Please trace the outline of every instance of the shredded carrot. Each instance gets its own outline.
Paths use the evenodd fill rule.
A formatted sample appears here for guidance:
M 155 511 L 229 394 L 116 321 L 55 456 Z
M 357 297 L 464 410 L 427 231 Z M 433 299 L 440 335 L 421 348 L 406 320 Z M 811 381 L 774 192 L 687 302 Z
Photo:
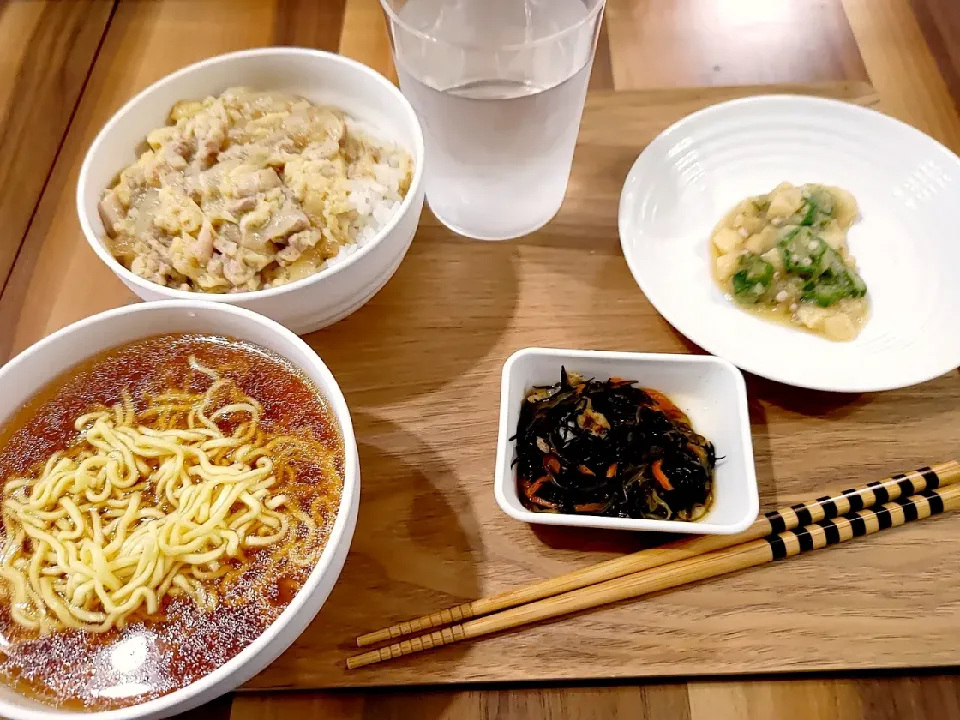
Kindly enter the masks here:
M 530 499 L 535 494 L 540 487 L 550 479 L 549 475 L 545 475 L 532 482 L 525 480 L 522 482 L 525 495 Z
M 531 502 L 542 507 L 555 510 L 557 507 L 556 503 L 551 502 L 542 498 L 538 496 L 533 496 L 529 498 L 530 502 Z
M 598 502 L 596 503 L 592 503 L 576 505 L 574 506 L 575 512 L 590 513 L 596 513 L 604 511 L 608 506 L 609 503 L 605 502 Z
M 558 474 L 561 470 L 561 466 L 559 461 L 556 457 L 552 455 L 547 455 L 544 460 L 544 465 L 545 469 L 554 474 Z
M 536 494 L 540 487 L 551 479 L 549 475 L 544 475 L 532 483 L 526 479 L 521 482 L 521 487 L 525 496 L 530 502 L 545 508 L 554 509 L 558 506 L 556 504 L 538 496 Z
M 616 476 L 617 468 L 617 463 L 612 463 L 608 468 L 606 474 L 606 478 L 613 478 Z
M 667 491 L 671 491 L 674 489 L 667 476 L 662 472 L 662 459 L 657 459 L 652 466 L 652 470 L 654 477 L 663 489 Z
M 674 421 L 680 421 L 689 426 L 689 420 L 685 414 L 665 395 L 657 390 L 649 388 L 642 389 L 649 395 L 659 409 L 670 419 Z
M 591 469 L 584 465 L 578 465 L 578 469 L 582 475 L 583 474 L 591 476 L 595 476 L 595 473 Z

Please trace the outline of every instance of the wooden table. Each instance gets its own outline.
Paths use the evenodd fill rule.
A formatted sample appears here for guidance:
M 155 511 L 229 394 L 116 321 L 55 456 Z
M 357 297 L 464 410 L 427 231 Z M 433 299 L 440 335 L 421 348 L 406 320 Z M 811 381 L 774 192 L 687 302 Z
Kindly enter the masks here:
M 393 76 L 389 45 L 377 0 L 185 0 L 160 3 L 123 0 L 6 2 L 0 15 L 0 106 L 4 109 L 0 148 L 3 152 L 0 257 L 0 354 L 6 357 L 61 326 L 109 306 L 134 300 L 94 263 L 81 243 L 72 198 L 79 164 L 92 136 L 121 102 L 148 83 L 187 63 L 227 50 L 274 44 L 294 44 L 337 50 Z M 609 0 L 583 126 L 583 141 L 602 154 L 609 113 L 624 104 L 645 110 L 629 117 L 630 128 L 644 138 L 662 126 L 662 120 L 722 98 L 786 87 L 879 106 L 960 151 L 960 130 L 956 102 L 960 89 L 960 8 L 950 0 Z M 488 687 L 283 694 L 246 691 L 204 707 L 196 717 L 264 718 L 289 716 L 430 718 L 623 717 L 704 719 L 960 717 L 960 682 L 947 674 L 902 675 L 898 674 L 633 683 L 584 687 Z M 475 302 L 452 320 L 476 322 L 475 359 L 485 373 L 503 358 L 487 358 L 512 298 L 498 271 L 509 272 L 515 253 L 530 261 L 568 252 L 591 239 L 576 235 L 570 218 L 595 222 L 598 254 L 613 258 L 616 211 L 609 199 L 627 167 L 577 163 L 567 204 L 549 231 L 516 245 L 502 244 L 486 259 L 460 245 L 459 263 L 485 262 L 475 276 L 489 278 L 466 298 Z M 874 469 L 897 470 L 896 461 L 915 462 L 899 453 L 896 430 L 851 404 L 853 420 L 843 425 L 844 403 L 819 395 L 812 403 L 761 381 L 750 388 L 763 398 L 751 410 L 798 420 L 817 412 L 837 417 L 840 441 L 826 462 L 839 466 L 853 457 Z M 955 411 L 941 400 L 955 391 L 956 375 L 903 395 L 919 414 L 934 411 L 947 423 L 921 452 L 950 452 L 941 441 L 960 428 Z M 398 436 L 389 425 L 399 419 L 387 413 L 358 420 L 358 433 L 391 444 Z M 769 437 L 756 437 L 759 475 L 772 478 L 771 463 L 792 449 L 788 441 L 771 450 Z M 304 664 L 280 664 L 252 684 L 256 687 L 280 687 L 282 672 L 304 672 Z M 862 458 L 854 448 L 865 421 L 884 436 L 871 445 L 872 458 Z M 403 379 L 424 395 L 439 389 L 437 383 L 421 373 Z M 649 349 L 690 350 L 666 330 Z M 618 348 L 614 330 L 599 330 L 585 342 Z M 400 367 L 415 367 L 412 350 L 393 343 Z M 792 490 L 765 486 L 765 502 L 789 498 Z M 331 345 L 326 355 L 337 372 L 347 350 Z M 422 235 L 431 243 L 443 232 L 426 216 Z M 335 337 L 350 337 L 361 315 L 334 329 Z M 442 289 L 471 279 L 454 275 L 432 278 Z M 550 267 L 540 277 L 524 275 L 524 282 L 551 281 Z M 369 398 L 370 388 L 354 386 L 355 396 Z M 68 272 L 70 293 L 59 292 Z M 465 581 L 453 576 L 445 581 L 455 587 Z M 541 342 L 532 324 L 530 344 Z M 464 365 L 450 372 L 480 372 Z M 383 292 L 398 293 L 397 280 Z M 475 584 L 454 592 L 477 592 Z M 443 334 L 432 334 L 439 350 Z M 606 261 L 590 267 L 612 269 Z M 610 153 L 615 166 L 623 155 Z M 637 301 L 626 310 L 643 310 Z

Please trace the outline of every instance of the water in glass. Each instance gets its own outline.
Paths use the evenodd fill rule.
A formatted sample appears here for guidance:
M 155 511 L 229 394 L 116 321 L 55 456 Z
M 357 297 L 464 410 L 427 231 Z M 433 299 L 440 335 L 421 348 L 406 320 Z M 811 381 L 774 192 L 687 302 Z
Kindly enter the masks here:
M 401 89 L 414 107 L 423 125 L 426 149 L 425 178 L 427 199 L 435 216 L 460 234 L 486 239 L 504 239 L 526 234 L 544 225 L 559 209 L 567 184 L 593 56 L 599 0 L 409 0 L 397 9 L 392 29 Z

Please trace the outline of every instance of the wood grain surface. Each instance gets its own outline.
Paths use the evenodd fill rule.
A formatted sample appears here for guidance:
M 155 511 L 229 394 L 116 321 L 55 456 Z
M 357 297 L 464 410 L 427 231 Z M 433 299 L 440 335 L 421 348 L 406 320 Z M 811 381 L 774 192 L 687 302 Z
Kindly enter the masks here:
M 867 80 L 867 75 L 839 0 L 607 0 L 607 25 L 612 49 L 614 83 L 617 90 L 658 87 L 768 84 L 801 81 L 829 81 L 839 79 Z
M 911 0 L 911 6 L 932 53 L 936 60 L 941 74 L 950 90 L 956 107 L 960 108 L 960 4 L 954 0 Z
M 843 0 L 844 7 L 872 83 L 882 98 L 882 108 L 890 114 L 928 133 L 955 151 L 960 153 L 960 123 L 955 102 L 931 52 L 908 0 Z
M 380 625 L 638 548 L 649 536 L 538 530 L 510 521 L 494 506 L 491 485 L 499 368 L 512 349 L 534 344 L 697 353 L 656 314 L 630 279 L 616 240 L 616 205 L 620 184 L 635 156 L 658 131 L 688 112 L 728 97 L 789 89 L 875 104 L 960 150 L 960 121 L 910 0 L 783 0 L 774 4 L 723 0 L 609 0 L 568 198 L 558 218 L 542 231 L 512 244 L 480 244 L 454 237 L 425 213 L 417 239 L 398 274 L 375 300 L 353 317 L 307 339 L 332 367 L 354 411 L 365 480 L 360 519 L 351 557 L 328 605 L 296 645 L 250 685 L 250 689 L 654 676 L 957 664 L 960 654 L 959 519 L 942 518 L 784 564 L 456 648 L 347 677 L 342 666 L 352 636 Z M 69 322 L 134 299 L 85 246 L 76 221 L 72 195 L 82 154 L 106 119 L 136 91 L 180 66 L 227 50 L 273 44 L 297 44 L 332 49 L 362 60 L 394 78 L 386 29 L 375 0 L 168 0 L 162 3 L 120 1 L 58 156 L 49 158 L 31 202 L 36 213 L 0 303 L 0 355 L 8 355 Z M 471 689 L 277 694 L 245 693 L 198 710 L 197 717 L 278 717 L 295 713 L 329 717 L 486 717 L 829 718 L 960 717 L 959 682 L 947 676 L 883 677 L 475 690 Z M 837 396 L 795 390 L 750 377 L 751 414 L 763 503 L 770 507 L 949 456 L 960 421 L 960 379 L 955 373 L 913 389 L 872 396 Z M 6 3 L 0 21 L 12 39 L 36 10 L 28 3 Z M 802 43 L 787 32 L 797 20 L 805 23 Z M 779 87 L 697 87 L 774 83 Z
M 71 2 L 46 1 L 7 3 L 0 14 L 0 157 L 4 158 L 0 166 L 0 238 L 0 291 L 5 284 L 70 121 L 113 9 L 114 0 L 78 0 Z
M 607 720 L 618 717 L 633 720 L 953 720 L 960 717 L 960 681 L 950 674 L 913 677 L 891 676 L 848 678 L 819 677 L 767 680 L 618 685 L 453 690 L 423 689 L 371 693 L 345 692 L 278 694 L 238 694 L 230 705 L 222 703 L 215 708 L 206 707 L 196 713 L 196 720 L 284 720 L 291 718 L 334 718 L 345 720 L 461 720 L 465 719 L 504 720 Z

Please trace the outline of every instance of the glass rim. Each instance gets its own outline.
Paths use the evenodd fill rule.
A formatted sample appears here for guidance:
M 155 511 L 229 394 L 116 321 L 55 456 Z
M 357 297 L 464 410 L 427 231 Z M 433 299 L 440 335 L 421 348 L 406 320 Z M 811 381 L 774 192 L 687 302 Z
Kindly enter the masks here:
M 413 27 L 400 18 L 397 12 L 390 4 L 390 0 L 380 0 L 381 6 L 388 20 L 399 26 L 409 33 L 426 41 L 442 44 L 464 50 L 507 51 L 513 51 L 536 47 L 559 39 L 568 34 L 578 30 L 588 23 L 593 21 L 604 8 L 607 0 L 597 0 L 586 16 L 574 24 L 551 34 L 528 42 L 507 44 L 491 46 L 468 43 L 456 43 L 445 40 Z

